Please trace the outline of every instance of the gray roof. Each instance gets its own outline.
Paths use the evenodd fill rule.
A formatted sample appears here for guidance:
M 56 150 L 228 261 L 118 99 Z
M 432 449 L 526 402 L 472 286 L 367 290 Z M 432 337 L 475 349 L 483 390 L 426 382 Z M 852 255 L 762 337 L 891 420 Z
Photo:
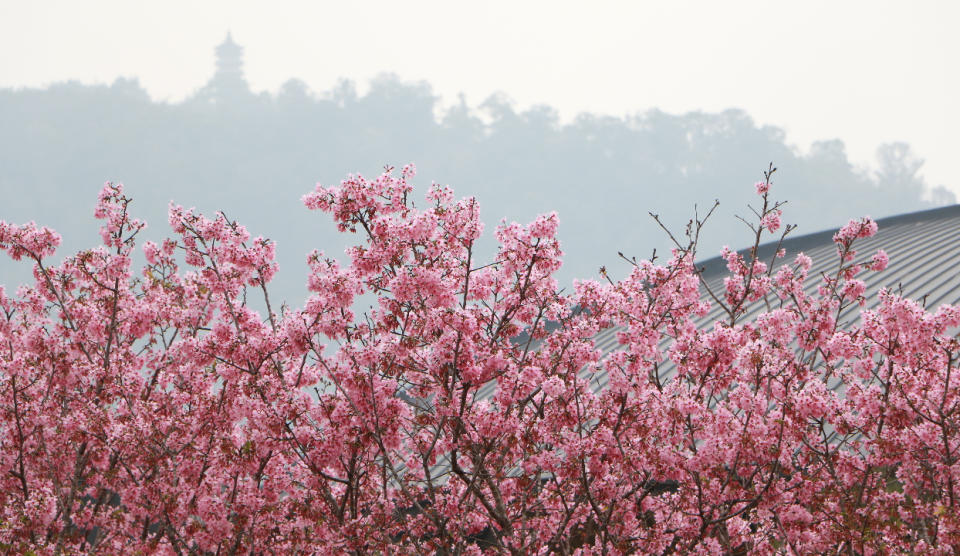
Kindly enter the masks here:
M 960 303 L 960 204 L 878 219 L 879 230 L 873 237 L 857 240 L 854 245 L 858 260 L 870 258 L 877 249 L 884 248 L 890 259 L 888 267 L 882 272 L 865 272 L 857 277 L 866 283 L 865 305 L 862 309 L 855 306 L 840 316 L 841 321 L 856 319 L 859 310 L 875 308 L 879 303 L 877 293 L 885 287 L 906 297 L 924 302 L 929 310 L 939 305 Z M 777 260 L 776 266 L 793 263 L 796 254 L 803 252 L 811 258 L 813 263 L 808 273 L 807 294 L 814 293 L 819 285 L 821 274 L 834 275 L 839 265 L 838 249 L 832 240 L 836 228 L 801 236 L 789 237 L 779 244 L 786 252 L 786 257 Z M 704 282 L 719 296 L 724 291 L 723 280 L 728 274 L 725 260 L 718 256 L 696 264 L 703 269 Z M 622 348 L 617 339 L 621 327 L 613 327 L 600 332 L 595 338 L 597 346 L 604 355 Z M 605 388 L 607 381 L 605 373 L 592 373 L 585 368 L 581 373 L 582 378 L 590 377 L 594 390 Z M 724 317 L 723 309 L 711 302 L 712 310 L 700 321 L 704 327 Z M 761 260 L 769 262 L 779 242 L 762 244 L 758 251 Z M 740 321 L 748 321 L 759 315 L 766 307 L 760 302 L 753 304 Z M 476 399 L 492 397 L 496 384 L 492 382 L 479 389 Z M 666 361 L 659 371 L 662 377 L 669 378 L 673 365 Z
M 872 237 L 858 240 L 853 244 L 857 254 L 856 260 L 869 260 L 877 249 L 883 248 L 889 256 L 889 266 L 882 272 L 865 272 L 857 277 L 866 283 L 865 304 L 862 309 L 856 305 L 840 316 L 841 322 L 857 320 L 859 310 L 874 308 L 879 304 L 877 293 L 885 287 L 917 301 L 925 298 L 926 308 L 932 309 L 939 305 L 960 303 L 960 204 L 946 207 L 878 219 L 879 231 Z M 813 294 L 820 284 L 821 274 L 834 275 L 839 265 L 838 249 L 832 240 L 834 229 L 786 239 L 779 246 L 786 250 L 786 256 L 777 260 L 776 266 L 793 263 L 796 254 L 803 252 L 813 259 L 806 285 L 807 294 Z M 704 282 L 716 293 L 724 291 L 723 280 L 728 274 L 725 260 L 718 256 L 697 264 L 703 271 Z M 623 327 L 613 327 L 600 332 L 595 338 L 596 346 L 605 355 L 622 348 L 616 336 Z M 580 373 L 581 378 L 589 379 L 595 392 L 603 389 L 607 383 L 606 373 L 583 369 Z M 699 323 L 705 327 L 725 317 L 723 310 L 712 302 L 712 308 Z M 496 382 L 491 381 L 478 389 L 474 399 L 490 399 L 495 392 Z M 772 242 L 760 246 L 758 252 L 762 261 L 769 262 L 778 245 Z M 766 308 L 762 302 L 753 303 L 740 322 L 752 320 Z M 447 474 L 450 463 L 442 459 L 431 471 L 434 478 Z M 668 359 L 658 369 L 661 378 L 669 378 L 675 369 Z M 827 387 L 834 390 L 841 387 L 840 379 L 830 380 Z M 704 298 L 709 297 L 701 285 Z
M 918 299 L 926 294 L 928 309 L 944 303 L 954 303 L 960 299 L 956 289 L 960 281 L 954 268 L 960 261 L 960 204 L 878 219 L 879 231 L 875 236 L 857 241 L 854 247 L 860 255 L 871 255 L 877 248 L 883 248 L 891 258 L 888 268 L 867 281 L 867 298 L 872 298 L 875 305 L 877 291 L 882 287 L 904 286 L 904 296 Z M 797 253 L 804 252 L 814 260 L 809 276 L 837 269 L 838 259 L 832 238 L 837 229 L 833 229 L 786 239 L 782 245 L 787 251 L 786 261 L 790 262 Z M 722 283 L 726 262 L 718 256 L 697 265 L 704 268 L 704 278 Z M 760 247 L 761 260 L 769 260 L 777 244 L 768 242 Z
M 870 259 L 877 249 L 885 249 L 890 259 L 885 271 L 861 273 L 858 277 L 866 283 L 865 304 L 862 308 L 855 304 L 840 315 L 840 322 L 851 324 L 858 319 L 859 311 L 876 308 L 879 303 L 878 292 L 883 288 L 924 303 L 928 311 L 942 304 L 960 304 L 960 204 L 940 208 L 877 219 L 879 230 L 873 237 L 856 240 L 854 244 L 857 261 Z M 786 239 L 780 244 L 787 254 L 774 265 L 792 264 L 796 255 L 802 252 L 812 259 L 805 291 L 812 295 L 820 284 L 822 275 L 834 275 L 840 265 L 837 247 L 832 239 L 837 230 L 833 229 Z M 717 296 L 724 293 L 723 279 L 728 275 L 725 260 L 718 256 L 697 264 L 703 271 L 704 281 Z M 605 354 L 621 348 L 616 335 L 623 328 L 615 327 L 600 332 L 596 338 L 597 347 Z M 724 311 L 715 303 L 711 303 L 712 308 L 700 322 L 703 327 L 724 318 Z M 760 260 L 769 263 L 777 247 L 777 241 L 761 245 L 758 251 Z M 740 321 L 750 321 L 766 309 L 762 302 L 752 304 Z M 592 377 L 594 390 L 602 389 L 608 380 L 605 375 L 598 373 Z M 669 377 L 673 367 L 668 361 L 660 370 L 661 376 Z M 701 285 L 705 299 L 707 294 Z

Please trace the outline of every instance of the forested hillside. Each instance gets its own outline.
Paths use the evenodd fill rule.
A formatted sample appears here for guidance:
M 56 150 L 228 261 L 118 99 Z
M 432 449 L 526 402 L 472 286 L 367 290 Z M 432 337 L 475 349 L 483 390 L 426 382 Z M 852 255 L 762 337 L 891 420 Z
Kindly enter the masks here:
M 244 93 L 214 99 L 204 90 L 180 103 L 153 102 L 136 80 L 119 79 L 110 86 L 63 83 L 44 89 L 0 90 L 0 192 L 5 200 L 0 219 L 17 222 L 33 220 L 60 230 L 66 239 L 61 254 L 90 246 L 98 240 L 91 215 L 97 192 L 107 180 L 123 182 L 135 200 L 134 213 L 150 222 L 147 238 L 167 234 L 166 209 L 170 200 L 207 211 L 219 210 L 277 241 L 281 271 L 276 284 L 292 300 L 304 292 L 305 254 L 314 247 L 340 257 L 344 243 L 327 222 L 305 211 L 299 199 L 319 182 L 333 184 L 351 171 L 373 176 L 385 165 L 417 164 L 418 196 L 434 181 L 453 186 L 458 196 L 474 195 L 481 201 L 488 231 L 502 219 L 525 221 L 544 211 L 559 211 L 560 235 L 566 255 L 561 280 L 594 275 L 602 264 L 618 274 L 617 251 L 644 257 L 669 245 L 647 212 L 659 213 L 671 226 L 682 229 L 697 203 L 703 209 L 719 199 L 721 205 L 702 241 L 702 255 L 712 255 L 724 244 L 739 246 L 747 241 L 742 224 L 732 214 L 748 203 L 752 183 L 769 160 L 778 165 L 778 196 L 788 199 L 784 220 L 804 223 L 800 233 L 836 226 L 857 215 L 885 216 L 956 201 L 944 187 L 930 188 L 919 175 L 922 162 L 902 143 L 878 148 L 878 172 L 868 173 L 851 166 L 840 140 L 820 141 L 805 154 L 786 142 L 783 129 L 757 125 L 746 112 L 668 114 L 654 109 L 624 117 L 583 114 L 562 125 L 555 110 L 543 105 L 519 112 L 504 95 L 491 97 L 476 110 L 462 102 L 442 111 L 428 83 L 405 83 L 392 76 L 382 76 L 361 96 L 350 80 L 327 92 L 311 92 L 301 81 L 289 80 L 276 95 Z M 0 284 L 23 280 L 28 274 L 7 262 L 0 269 Z

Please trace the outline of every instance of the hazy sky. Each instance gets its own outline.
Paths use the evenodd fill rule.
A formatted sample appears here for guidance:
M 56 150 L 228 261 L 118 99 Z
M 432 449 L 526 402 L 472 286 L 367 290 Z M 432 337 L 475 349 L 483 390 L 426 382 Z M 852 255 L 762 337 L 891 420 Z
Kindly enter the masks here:
M 960 125 L 960 1 L 725 1 L 601 2 L 521 1 L 386 1 L 290 2 L 142 0 L 88 1 L 0 0 L 0 87 L 39 86 L 68 79 L 109 84 L 118 76 L 137 77 L 153 98 L 177 101 L 205 83 L 213 70 L 213 50 L 229 30 L 246 51 L 246 74 L 253 89 L 275 92 L 288 77 L 302 78 L 313 90 L 329 90 L 341 77 L 356 80 L 360 89 L 377 73 L 394 72 L 407 81 L 428 80 L 446 104 L 455 102 L 459 91 L 475 106 L 496 90 L 506 92 L 520 109 L 540 102 L 556 106 L 565 121 L 582 111 L 622 115 L 655 107 L 671 112 L 744 108 L 760 123 L 784 127 L 790 142 L 805 150 L 816 139 L 842 138 L 854 162 L 869 163 L 878 144 L 902 139 L 927 161 L 924 173 L 930 185 L 943 184 L 960 194 L 957 129 Z

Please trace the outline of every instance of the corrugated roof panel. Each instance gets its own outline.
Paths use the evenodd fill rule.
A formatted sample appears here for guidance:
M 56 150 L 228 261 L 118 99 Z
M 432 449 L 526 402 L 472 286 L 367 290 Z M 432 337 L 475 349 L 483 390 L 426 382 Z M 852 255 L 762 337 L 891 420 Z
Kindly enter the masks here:
M 928 311 L 944 303 L 960 304 L 960 205 L 878 220 L 879 229 L 877 235 L 857 241 L 854 245 L 857 261 L 869 261 L 877 249 L 884 249 L 891 260 L 886 270 L 879 272 L 864 271 L 859 277 L 866 285 L 864 308 L 855 304 L 840 315 L 842 322 L 852 320 L 862 310 L 875 308 L 879 305 L 878 292 L 885 287 L 917 301 L 925 295 Z M 792 265 L 796 255 L 802 251 L 812 258 L 805 291 L 813 295 L 821 282 L 822 275 L 833 276 L 839 267 L 839 256 L 832 238 L 836 229 L 787 239 L 781 244 L 787 255 L 775 263 L 774 273 L 783 264 Z M 697 264 L 704 269 L 703 280 L 721 300 L 724 293 L 723 279 L 727 276 L 726 262 L 719 256 Z M 595 338 L 596 345 L 605 354 L 624 348 L 616 339 L 621 327 L 613 327 L 598 334 Z M 712 301 L 704 288 L 703 298 L 711 303 L 711 309 L 700 322 L 703 328 L 725 317 L 722 307 Z M 740 322 L 754 319 L 767 309 L 762 301 L 752 304 Z M 778 244 L 774 242 L 760 246 L 758 252 L 764 262 L 769 262 Z M 608 377 L 598 372 L 593 381 L 598 391 L 606 386 Z M 671 362 L 665 361 L 660 368 L 661 376 L 671 376 L 674 370 Z M 668 340 L 660 344 L 665 349 Z M 771 303 L 779 304 L 778 298 Z
M 854 305 L 841 314 L 841 322 L 850 321 L 862 310 L 876 308 L 879 303 L 877 293 L 884 287 L 914 299 L 925 296 L 928 310 L 945 303 L 960 304 L 960 205 L 948 207 L 892 217 L 879 220 L 879 231 L 875 236 L 857 241 L 854 246 L 857 252 L 856 261 L 868 261 L 878 249 L 884 249 L 890 257 L 888 268 L 881 272 L 865 272 L 859 277 L 866 285 L 864 308 Z M 787 255 L 776 261 L 774 272 L 783 264 L 792 265 L 796 255 L 802 251 L 813 259 L 804 291 L 813 295 L 821 282 L 822 275 L 834 276 L 839 268 L 839 257 L 832 239 L 836 229 L 787 239 L 781 244 Z M 726 262 L 719 256 L 697 264 L 698 268 L 703 268 L 703 281 L 719 296 L 724 295 L 723 279 L 727 276 Z M 594 337 L 595 345 L 605 355 L 626 347 L 618 342 L 617 334 L 625 328 L 618 326 L 601 331 Z M 606 371 L 594 372 L 590 367 L 580 370 L 579 377 L 588 381 L 593 391 L 600 391 L 609 383 Z M 711 308 L 699 324 L 705 329 L 726 316 L 721 308 L 711 301 L 705 289 L 701 285 L 703 298 L 711 302 Z M 475 395 L 476 400 L 493 398 L 497 382 L 492 381 L 479 388 Z M 751 304 L 741 322 L 754 319 L 767 309 L 762 301 Z M 775 242 L 760 246 L 758 252 L 764 262 L 769 262 L 777 246 Z M 661 362 L 658 373 L 668 380 L 676 370 L 671 360 Z M 435 479 L 449 473 L 449 462 L 443 460 L 431 471 Z M 842 381 L 835 378 L 828 381 L 827 387 L 835 392 L 843 389 Z M 670 339 L 665 339 L 660 342 L 661 352 L 668 346 Z M 771 301 L 779 307 L 779 298 Z

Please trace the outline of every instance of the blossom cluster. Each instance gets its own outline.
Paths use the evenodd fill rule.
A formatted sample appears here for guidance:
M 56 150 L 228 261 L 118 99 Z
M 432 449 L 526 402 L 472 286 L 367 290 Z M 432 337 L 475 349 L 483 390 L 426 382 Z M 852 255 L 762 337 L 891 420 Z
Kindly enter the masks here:
M 678 248 L 667 262 L 635 261 L 628 277 L 619 281 L 581 281 L 564 294 L 553 277 L 562 260 L 557 214 L 542 215 L 529 224 L 504 223 L 494 231 L 499 247 L 492 260 L 478 260 L 476 244 L 483 232 L 478 203 L 434 184 L 420 208 L 412 199 L 414 167 L 368 179 L 358 175 L 303 196 L 306 207 L 331 215 L 340 230 L 357 238 L 343 262 L 317 251 L 309 255 L 308 296 L 301 308 L 276 307 L 268 288 L 277 271 L 274 244 L 221 214 L 209 217 L 173 204 L 168 214 L 173 237 L 141 245 L 147 263 L 135 272 L 131 260 L 143 223 L 131 217 L 122 186 L 107 183 L 95 206 L 104 245 L 50 263 L 60 237 L 48 228 L 0 223 L 0 248 L 15 260 L 32 261 L 36 281 L 11 295 L 0 287 L 0 546 L 5 552 L 202 553 L 775 553 L 949 553 L 960 541 L 960 392 L 958 380 L 960 308 L 947 305 L 928 313 L 917 303 L 884 290 L 876 310 L 862 310 L 854 325 L 841 316 L 863 303 L 865 273 L 882 271 L 890 260 L 883 250 L 858 263 L 853 245 L 878 230 L 872 219 L 854 220 L 835 235 L 841 264 L 833 275 L 811 278 L 809 256 L 757 258 L 759 242 L 781 229 L 781 205 L 770 202 L 770 174 L 755 187 L 765 202 L 756 215 L 753 249 L 722 252 L 729 272 L 722 292 L 710 291 L 693 259 L 695 248 Z M 613 327 L 618 348 L 609 353 L 595 338 Z M 355 311 L 361 295 L 377 300 L 368 312 Z M 706 321 L 710 307 L 722 307 L 723 319 Z

